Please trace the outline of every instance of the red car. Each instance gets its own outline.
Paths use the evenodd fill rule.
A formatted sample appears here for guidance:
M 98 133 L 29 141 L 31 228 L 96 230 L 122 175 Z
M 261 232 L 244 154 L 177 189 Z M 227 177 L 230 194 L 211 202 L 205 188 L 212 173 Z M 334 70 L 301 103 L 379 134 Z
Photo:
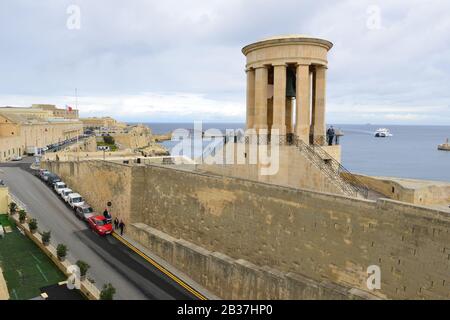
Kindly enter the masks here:
M 88 222 L 91 229 L 98 234 L 102 236 L 113 233 L 112 232 L 113 228 L 111 223 L 107 221 L 105 217 L 100 215 L 96 215 L 98 216 L 93 216 L 88 218 Z

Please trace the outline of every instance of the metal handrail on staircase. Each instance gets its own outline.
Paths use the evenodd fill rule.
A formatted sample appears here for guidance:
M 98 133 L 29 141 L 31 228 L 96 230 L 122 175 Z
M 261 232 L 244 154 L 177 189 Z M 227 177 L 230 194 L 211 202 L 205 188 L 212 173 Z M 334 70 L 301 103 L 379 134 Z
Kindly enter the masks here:
M 348 170 L 323 149 L 319 144 L 306 144 L 303 140 L 296 138 L 294 143 L 299 150 L 315 165 L 329 177 L 333 184 L 334 184 L 346 194 L 350 196 L 368 198 L 369 189 Z

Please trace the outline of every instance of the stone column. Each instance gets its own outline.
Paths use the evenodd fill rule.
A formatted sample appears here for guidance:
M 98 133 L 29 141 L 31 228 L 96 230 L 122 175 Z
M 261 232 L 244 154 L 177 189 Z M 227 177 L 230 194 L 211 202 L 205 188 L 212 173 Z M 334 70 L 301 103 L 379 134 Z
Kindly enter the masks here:
M 314 100 L 313 113 L 312 130 L 314 142 L 321 144 L 325 143 L 325 115 L 326 93 L 326 74 L 327 66 L 316 66 L 315 72 L 314 83 L 314 96 L 315 94 Z
M 246 70 L 247 76 L 247 105 L 246 124 L 246 128 L 249 129 L 254 128 L 255 120 L 255 70 L 250 68 Z
M 309 145 L 310 116 L 310 80 L 309 65 L 297 65 L 296 78 L 296 114 L 295 135 Z
M 278 135 L 282 136 L 286 134 L 285 116 L 286 102 L 286 67 L 285 63 L 280 65 L 274 65 L 274 87 L 273 110 L 273 120 L 272 129 L 278 129 L 279 131 Z
M 259 132 L 260 129 L 268 129 L 267 118 L 267 97 L 268 75 L 268 70 L 266 66 L 262 66 L 255 69 L 255 123 L 254 128 Z

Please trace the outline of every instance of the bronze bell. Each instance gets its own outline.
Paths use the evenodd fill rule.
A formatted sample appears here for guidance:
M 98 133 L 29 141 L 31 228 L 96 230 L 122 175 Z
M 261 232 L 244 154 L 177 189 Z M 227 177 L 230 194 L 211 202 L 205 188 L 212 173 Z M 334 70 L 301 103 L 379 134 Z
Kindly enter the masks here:
M 286 71 L 286 97 L 292 98 L 296 97 L 296 75 L 295 70 L 291 68 L 287 68 Z

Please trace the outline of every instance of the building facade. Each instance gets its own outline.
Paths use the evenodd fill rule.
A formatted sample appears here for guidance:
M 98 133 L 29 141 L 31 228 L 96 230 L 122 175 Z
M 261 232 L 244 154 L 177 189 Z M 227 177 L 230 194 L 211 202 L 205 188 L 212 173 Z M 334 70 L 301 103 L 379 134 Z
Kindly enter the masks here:
M 120 122 L 110 117 L 91 117 L 87 118 L 81 118 L 80 121 L 82 121 L 84 127 L 87 128 L 95 129 L 118 128 L 123 128 L 127 125 L 125 124 Z
M 74 137 L 83 133 L 83 127 L 82 122 L 70 115 L 67 118 L 62 116 L 54 116 L 62 109 L 52 108 L 37 108 L 35 105 L 29 108 L 5 107 L 0 109 L 0 161 L 8 161 L 14 157 L 24 155 L 29 147 L 42 148 L 55 143 L 61 142 Z
M 78 119 L 79 117 L 79 113 L 77 109 L 73 109 L 72 107 L 68 106 L 65 108 L 58 108 L 57 109 L 55 105 L 47 104 L 33 104 L 31 108 L 45 110 L 50 112 L 53 116 L 53 117 L 69 119 Z

